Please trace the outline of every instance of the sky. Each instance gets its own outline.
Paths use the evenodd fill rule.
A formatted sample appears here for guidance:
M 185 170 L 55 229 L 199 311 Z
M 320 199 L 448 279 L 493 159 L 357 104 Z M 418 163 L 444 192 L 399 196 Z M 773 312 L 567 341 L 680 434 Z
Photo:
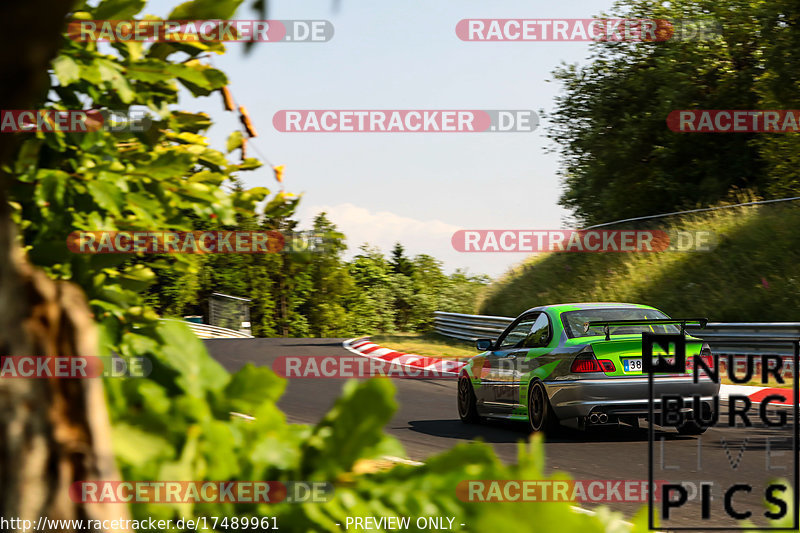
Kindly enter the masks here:
M 402 242 L 409 256 L 425 253 L 442 260 L 448 273 L 458 268 L 496 277 L 525 258 L 526 254 L 502 252 L 465 253 L 454 250 L 450 238 L 458 229 L 563 229 L 569 213 L 558 205 L 560 189 L 558 154 L 545 152 L 554 145 L 546 137 L 547 121 L 543 118 L 535 132 L 488 133 L 283 133 L 273 128 L 272 115 L 283 109 L 529 109 L 551 112 L 562 86 L 552 79 L 552 70 L 562 63 L 584 62 L 590 50 L 587 42 L 465 42 L 456 37 L 455 24 L 464 18 L 589 18 L 611 8 L 612 0 L 557 2 L 522 0 L 427 0 L 340 0 L 337 10 L 331 0 L 270 0 L 269 19 L 325 19 L 333 23 L 335 36 L 327 43 L 258 43 L 247 56 L 242 43 L 227 43 L 228 54 L 213 58 L 213 65 L 227 73 L 236 104 L 246 106 L 259 136 L 250 141 L 274 165 L 285 165 L 284 189 L 303 195 L 297 215 L 303 228 L 309 228 L 314 216 L 323 210 L 347 237 L 350 258 L 365 241 L 388 253 L 395 242 Z M 212 146 L 222 148 L 229 132 L 241 128 L 236 114 L 224 111 L 219 93 L 196 99 L 185 90 L 179 108 L 210 113 L 215 124 L 209 133 Z M 269 167 L 241 174 L 246 185 L 279 188 Z M 170 0 L 151 0 L 144 12 L 165 17 L 176 3 Z M 255 18 L 246 7 L 242 7 L 236 18 Z

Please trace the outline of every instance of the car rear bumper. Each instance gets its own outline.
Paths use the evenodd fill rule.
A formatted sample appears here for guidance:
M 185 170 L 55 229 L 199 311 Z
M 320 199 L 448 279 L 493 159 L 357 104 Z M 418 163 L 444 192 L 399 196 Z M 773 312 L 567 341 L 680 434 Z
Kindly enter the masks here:
M 575 417 L 587 417 L 590 413 L 602 411 L 610 415 L 646 416 L 649 411 L 649 386 L 647 377 L 638 378 L 607 378 L 553 381 L 545 383 L 554 412 L 559 419 Z M 691 377 L 656 377 L 654 381 L 653 393 L 654 409 L 659 408 L 662 395 L 678 395 L 684 398 L 685 406 L 690 409 L 693 396 L 699 396 L 702 402 L 711 402 L 719 391 L 719 385 L 709 380 L 702 380 L 695 384 Z

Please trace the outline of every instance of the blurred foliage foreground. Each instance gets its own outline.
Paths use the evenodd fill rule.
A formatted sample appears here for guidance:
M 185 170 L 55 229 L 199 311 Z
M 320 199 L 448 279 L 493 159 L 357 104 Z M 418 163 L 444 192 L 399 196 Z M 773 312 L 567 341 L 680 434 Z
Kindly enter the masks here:
M 390 470 L 358 475 L 358 463 L 387 456 L 404 456 L 400 443 L 382 432 L 395 410 L 394 387 L 387 378 L 347 382 L 342 395 L 316 426 L 290 424 L 276 405 L 287 383 L 268 369 L 247 366 L 231 376 L 207 354 L 201 342 L 180 323 L 167 323 L 156 326 L 164 344 L 144 341 L 140 351 L 155 355 L 152 379 L 109 379 L 105 385 L 114 419 L 114 445 L 123 477 L 127 480 L 329 481 L 335 486 L 333 496 L 325 503 L 231 504 L 132 504 L 132 518 L 186 518 L 202 516 L 276 516 L 278 528 L 288 532 L 339 531 L 347 516 L 409 516 L 414 531 L 416 516 L 453 516 L 456 530 L 483 531 L 604 531 L 625 526 L 618 515 L 601 508 L 597 515 L 576 514 L 569 502 L 517 503 L 467 503 L 459 500 L 456 489 L 460 481 L 475 479 L 545 479 L 542 438 L 535 438 L 527 445 L 520 444 L 518 465 L 503 466 L 488 445 L 480 443 L 461 444 L 419 466 L 398 465 Z M 646 512 L 636 516 L 636 530 L 646 530 Z M 231 411 L 252 415 L 255 421 L 229 416 Z M 564 474 L 556 474 L 557 479 L 568 479 Z

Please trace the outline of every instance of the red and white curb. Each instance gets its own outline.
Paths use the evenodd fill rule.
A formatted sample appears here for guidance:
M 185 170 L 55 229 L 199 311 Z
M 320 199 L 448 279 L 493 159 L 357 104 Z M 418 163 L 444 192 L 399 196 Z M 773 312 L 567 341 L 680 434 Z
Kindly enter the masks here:
M 753 386 L 735 385 L 721 384 L 719 394 L 721 400 L 728 400 L 730 395 L 744 396 L 748 397 L 753 404 L 760 404 L 767 396 L 774 395 L 782 396 L 787 399 L 785 401 L 775 400 L 770 401 L 770 405 L 785 405 L 790 406 L 794 405 L 793 398 L 793 389 L 789 388 L 781 388 Z
M 439 375 L 443 377 L 457 377 L 466 362 L 411 354 L 400 352 L 383 347 L 364 338 L 347 339 L 342 343 L 343 347 L 349 351 L 368 358 L 378 359 L 391 364 L 409 368 L 426 374 Z

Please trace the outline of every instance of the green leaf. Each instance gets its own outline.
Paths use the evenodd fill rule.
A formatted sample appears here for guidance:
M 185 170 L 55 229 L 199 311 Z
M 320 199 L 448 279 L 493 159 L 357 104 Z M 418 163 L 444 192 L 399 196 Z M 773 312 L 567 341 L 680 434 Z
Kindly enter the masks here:
M 134 213 L 139 223 L 146 227 L 153 228 L 158 227 L 161 221 L 159 209 L 163 210 L 163 206 L 155 199 L 150 196 L 138 193 L 133 193 L 125 196 L 129 202 L 127 208 Z
M 150 414 L 156 416 L 161 416 L 166 417 L 170 415 L 169 411 L 171 406 L 171 401 L 167 394 L 165 389 L 154 382 L 146 379 L 142 379 L 137 382 L 139 394 L 141 395 L 143 405 Z
M 125 206 L 126 201 L 123 195 L 123 191 L 117 186 L 106 181 L 90 181 L 87 185 L 89 191 L 97 205 L 113 214 L 117 216 L 121 216 L 121 209 Z
M 234 204 L 237 208 L 251 211 L 255 209 L 256 204 L 264 200 L 270 193 L 269 189 L 262 187 L 257 187 L 239 192 L 234 196 Z
M 183 132 L 178 134 L 167 133 L 168 137 L 175 140 L 185 144 L 194 144 L 198 145 L 203 146 L 207 143 L 207 139 L 204 135 L 193 133 L 187 132 Z
M 48 202 L 51 203 L 62 204 L 67 187 L 67 183 L 70 177 L 67 173 L 59 170 L 42 169 L 37 174 L 37 179 L 40 183 L 35 192 L 35 198 L 38 204 L 42 205 Z
M 172 80 L 175 76 L 170 68 L 162 61 L 150 59 L 146 59 L 137 62 L 127 67 L 126 72 L 128 78 L 149 83 L 154 83 Z
M 196 478 L 193 466 L 198 453 L 199 441 L 199 429 L 196 425 L 189 428 L 188 437 L 182 451 L 180 460 L 162 463 L 158 475 L 158 479 L 165 480 L 192 480 Z M 171 502 L 166 504 L 182 515 L 190 515 L 193 505 L 192 503 L 177 503 Z
M 242 143 L 243 135 L 241 130 L 237 130 L 232 132 L 228 138 L 226 144 L 226 151 L 229 153 L 241 147 Z
M 135 94 L 131 86 L 125 77 L 121 73 L 122 67 L 110 60 L 103 59 L 97 61 L 98 69 L 103 81 L 108 82 L 122 102 L 126 103 L 130 103 L 135 99 Z
M 80 74 L 81 70 L 77 62 L 76 62 L 70 57 L 64 55 L 60 55 L 53 60 L 53 68 L 56 76 L 62 86 L 66 86 L 72 83 L 79 81 L 81 77 Z
M 38 160 L 42 144 L 41 139 L 28 139 L 22 143 L 15 165 L 15 172 L 19 174 L 27 173 L 35 171 L 35 166 Z
M 264 402 L 276 402 L 283 393 L 287 382 L 278 376 L 267 367 L 256 367 L 249 363 L 232 376 L 223 393 L 223 397 L 230 402 L 232 409 L 243 413 L 252 415 L 257 407 Z
M 232 18 L 237 8 L 241 4 L 242 0 L 192 0 L 179 5 L 169 14 L 168 19 L 175 20 L 200 19 L 227 19 Z
M 94 20 L 125 20 L 130 19 L 144 8 L 147 0 L 103 0 L 93 11 Z
M 183 323 L 176 321 L 158 322 L 157 330 L 162 346 L 159 356 L 162 362 L 180 373 L 176 383 L 190 396 L 197 397 L 203 397 L 206 391 L 220 390 L 228 383 L 229 375 L 220 364 L 209 356 L 202 343 L 192 331 Z
M 302 451 L 301 476 L 305 479 L 334 479 L 339 473 L 348 471 L 357 459 L 364 458 L 365 452 L 377 446 L 384 441 L 383 426 L 388 423 L 397 406 L 393 399 L 394 387 L 388 379 L 374 378 L 364 382 L 350 381 L 346 384 L 343 394 L 315 428 Z
M 80 63 L 80 78 L 94 85 L 100 84 L 102 81 L 102 77 L 98 66 L 96 62 L 93 61 L 88 63 Z
M 228 78 L 226 74 L 222 71 L 218 69 L 212 68 L 206 68 L 203 72 L 210 86 L 214 89 L 218 89 L 228 84 Z
M 236 166 L 238 170 L 253 170 L 259 168 L 263 166 L 263 162 L 256 158 L 246 158 L 243 162 Z
M 151 269 L 146 266 L 141 264 L 137 264 L 127 269 L 118 277 L 118 281 L 123 288 L 139 292 L 145 291 L 155 280 L 155 274 Z
M 207 470 L 207 478 L 222 480 L 234 478 L 240 473 L 236 441 L 231 424 L 217 420 L 212 420 L 203 427 L 203 439 L 199 444 L 200 451 L 205 457 L 208 465 Z
M 182 81 L 186 81 L 205 89 L 210 89 L 211 86 L 203 71 L 204 69 L 211 68 L 201 64 L 196 61 L 185 64 L 165 64 L 166 70 L 174 77 Z
M 186 130 L 196 133 L 209 128 L 212 124 L 211 120 L 208 114 L 204 113 L 193 113 L 177 111 L 170 116 L 170 121 L 173 122 L 172 127 L 177 129 Z
M 271 200 L 267 204 L 264 209 L 264 213 L 269 216 L 282 217 L 291 215 L 295 210 L 298 203 L 301 197 L 281 191 Z
M 195 57 L 201 53 L 216 53 L 221 54 L 225 52 L 225 47 L 223 42 L 185 41 L 187 42 L 180 42 L 155 43 L 147 50 L 147 56 L 154 59 L 165 60 L 172 54 L 178 52 L 183 52 L 191 57 Z
M 187 152 L 187 147 L 180 146 L 158 154 L 156 158 L 147 165 L 139 165 L 138 171 L 156 179 L 173 179 L 180 178 L 184 175 L 189 173 L 193 164 L 193 155 Z
M 170 443 L 161 437 L 124 423 L 117 423 L 112 427 L 113 446 L 117 459 L 133 466 L 141 466 L 151 461 L 173 457 L 174 452 Z
M 199 153 L 198 162 L 203 163 L 210 167 L 212 171 L 220 171 L 229 164 L 224 154 L 217 150 L 201 147 L 203 149 Z

